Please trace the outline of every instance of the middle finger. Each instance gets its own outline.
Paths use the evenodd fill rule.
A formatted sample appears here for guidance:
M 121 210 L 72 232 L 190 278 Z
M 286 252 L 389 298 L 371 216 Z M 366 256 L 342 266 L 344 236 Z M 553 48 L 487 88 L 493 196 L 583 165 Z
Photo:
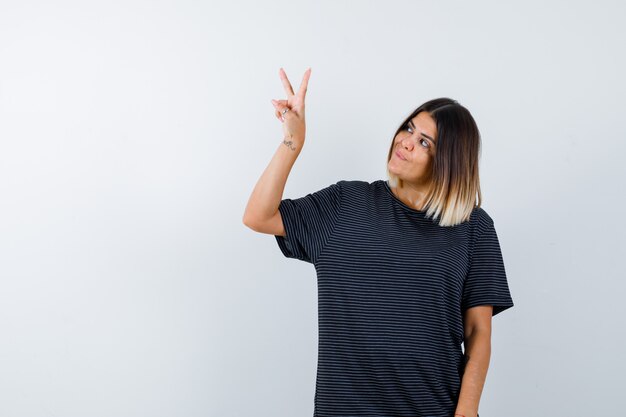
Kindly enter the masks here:
M 304 101 L 307 89 L 308 83 L 308 81 L 310 77 L 311 70 L 309 67 L 305 73 L 302 80 L 299 91 L 299 97 Z

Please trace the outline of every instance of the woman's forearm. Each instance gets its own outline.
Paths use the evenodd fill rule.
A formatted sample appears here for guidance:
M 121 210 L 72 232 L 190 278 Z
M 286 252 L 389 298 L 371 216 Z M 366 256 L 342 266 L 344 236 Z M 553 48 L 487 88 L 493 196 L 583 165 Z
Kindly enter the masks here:
M 487 373 L 491 354 L 491 333 L 487 330 L 475 330 L 465 341 L 465 358 L 466 362 L 465 369 L 462 379 L 460 394 L 455 413 L 468 417 L 477 417 L 479 403 Z
M 301 151 L 304 143 L 303 139 L 286 137 L 280 144 L 273 157 L 257 182 L 250 197 L 245 210 L 243 218 L 243 222 L 248 225 L 252 225 L 270 219 L 277 212 L 283 193 L 286 182 L 292 167 Z

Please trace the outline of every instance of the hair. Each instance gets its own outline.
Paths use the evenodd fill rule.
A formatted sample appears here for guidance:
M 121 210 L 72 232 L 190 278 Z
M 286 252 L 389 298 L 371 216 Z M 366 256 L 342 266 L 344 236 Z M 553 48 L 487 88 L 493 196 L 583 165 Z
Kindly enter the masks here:
M 479 177 L 479 161 L 481 149 L 481 140 L 479 131 L 476 123 L 469 111 L 455 100 L 448 98 L 438 98 L 426 102 L 413 111 L 403 122 L 394 134 L 387 158 L 388 163 L 393 154 L 396 136 L 406 127 L 409 121 L 422 111 L 428 112 L 435 121 L 437 129 L 436 150 L 432 166 L 430 186 L 425 198 L 426 218 L 439 219 L 439 226 L 454 226 L 468 220 L 474 208 L 480 208 L 482 200 Z M 403 181 L 387 169 L 387 174 L 392 187 L 403 186 Z

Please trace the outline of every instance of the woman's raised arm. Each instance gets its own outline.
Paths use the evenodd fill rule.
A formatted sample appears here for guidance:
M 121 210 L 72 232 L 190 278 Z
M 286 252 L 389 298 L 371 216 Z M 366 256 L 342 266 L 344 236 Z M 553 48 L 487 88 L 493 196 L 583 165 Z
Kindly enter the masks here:
M 284 70 L 280 68 L 279 74 L 287 95 L 287 100 L 272 100 L 275 110 L 276 117 L 282 122 L 284 138 L 273 157 L 256 184 L 250 197 L 243 216 L 243 223 L 250 228 L 258 232 L 285 236 L 283 224 L 278 209 L 287 179 L 293 165 L 303 147 L 305 139 L 305 98 L 311 69 L 306 70 L 297 95 L 295 94 Z

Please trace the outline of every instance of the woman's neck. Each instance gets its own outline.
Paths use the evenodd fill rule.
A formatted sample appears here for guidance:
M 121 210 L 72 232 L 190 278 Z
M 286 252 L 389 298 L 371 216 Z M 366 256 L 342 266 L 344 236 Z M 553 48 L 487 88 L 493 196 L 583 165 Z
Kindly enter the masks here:
M 427 190 L 423 188 L 423 187 L 419 189 L 412 186 L 407 186 L 405 183 L 405 186 L 401 188 L 399 187 L 390 187 L 393 194 L 405 204 L 418 210 L 423 210 L 424 201 L 427 193 Z

